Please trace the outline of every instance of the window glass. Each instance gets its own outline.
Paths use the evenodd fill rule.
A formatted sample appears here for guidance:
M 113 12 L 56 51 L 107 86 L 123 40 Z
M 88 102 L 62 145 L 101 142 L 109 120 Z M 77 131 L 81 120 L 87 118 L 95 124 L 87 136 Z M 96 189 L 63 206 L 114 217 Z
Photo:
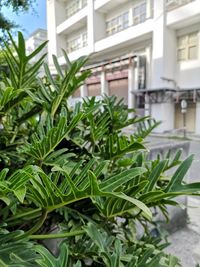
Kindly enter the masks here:
M 197 34 L 195 33 L 196 34 L 191 34 L 188 36 L 189 40 L 188 39 L 189 44 L 196 44 L 197 42 Z
M 76 37 L 72 39 L 67 42 L 67 52 L 69 53 L 75 51 L 84 47 L 87 46 L 87 33 L 85 32 Z
M 87 0 L 82 0 L 82 7 L 85 7 L 87 4 Z
M 73 15 L 79 11 L 81 9 L 87 5 L 87 0 L 74 0 L 72 1 L 67 5 L 66 9 L 66 13 L 67 17 L 69 17 Z
M 134 25 L 144 22 L 146 19 L 146 2 L 141 2 L 143 3 L 140 3 L 133 7 L 133 23 Z
M 129 24 L 129 16 L 128 12 L 124 12 L 124 13 L 106 22 L 106 31 L 107 35 L 111 35 L 120 31 L 124 29 L 128 28 Z
M 186 45 L 187 41 L 187 36 L 182 36 L 184 37 L 179 37 L 178 42 L 179 47 L 182 47 Z
M 127 12 L 123 14 L 123 28 L 127 28 L 129 24 L 129 16 L 128 12 Z
M 177 45 L 177 57 L 178 61 L 189 60 L 193 60 L 198 58 L 198 33 L 196 32 L 189 34 L 179 37 L 178 36 Z
M 142 13 L 146 13 L 146 3 L 143 3 L 140 7 L 140 12 Z
M 186 49 L 179 49 L 178 52 L 178 59 L 179 61 L 184 60 L 186 60 Z
M 195 59 L 197 58 L 197 47 L 195 46 L 191 47 L 189 47 L 188 55 L 188 59 L 192 59 L 190 60 Z
M 133 16 L 138 16 L 140 14 L 140 10 L 138 5 L 137 7 L 133 8 Z
M 83 47 L 87 46 L 87 33 L 83 33 L 82 38 L 83 43 Z

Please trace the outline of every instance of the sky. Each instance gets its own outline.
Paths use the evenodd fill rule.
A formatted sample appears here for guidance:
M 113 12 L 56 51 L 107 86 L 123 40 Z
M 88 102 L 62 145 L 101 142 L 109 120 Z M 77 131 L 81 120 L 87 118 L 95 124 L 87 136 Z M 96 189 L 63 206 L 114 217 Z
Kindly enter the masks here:
M 31 9 L 29 13 L 21 13 L 18 15 L 14 14 L 12 11 L 7 8 L 4 8 L 3 11 L 4 16 L 15 22 L 16 24 L 20 25 L 20 28 L 16 29 L 23 32 L 25 37 L 27 37 L 38 28 L 42 28 L 46 29 L 46 0 L 36 0 L 36 4 L 34 4 L 35 11 L 36 15 Z

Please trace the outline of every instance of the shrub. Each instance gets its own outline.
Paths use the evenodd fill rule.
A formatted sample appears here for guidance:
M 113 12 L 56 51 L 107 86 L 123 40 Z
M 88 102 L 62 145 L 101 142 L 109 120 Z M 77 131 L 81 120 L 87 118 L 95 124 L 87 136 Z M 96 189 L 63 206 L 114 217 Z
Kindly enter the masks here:
M 1 153 L 0 192 L 0 214 L 1 218 L 0 233 L 0 266 L 64 266 L 69 266 L 147 267 L 181 266 L 179 262 L 174 256 L 165 254 L 163 250 L 167 244 L 158 237 L 151 237 L 148 226 L 152 219 L 152 208 L 159 208 L 167 217 L 167 210 L 166 205 L 178 205 L 174 198 L 179 195 L 198 194 L 200 183 L 184 184 L 183 179 L 192 162 L 192 155 L 181 163 L 179 150 L 173 159 L 169 153 L 164 160 L 157 159 L 149 161 L 146 157 L 146 148 L 143 140 L 158 124 L 150 117 L 140 118 L 134 114 L 134 110 L 130 110 L 114 96 L 110 97 L 106 96 L 99 100 L 93 97 L 84 99 L 82 103 L 77 103 L 74 108 L 70 106 L 68 100 L 75 90 L 81 86 L 91 73 L 82 69 L 88 58 L 82 57 L 74 62 L 70 62 L 65 52 L 66 66 L 64 70 L 60 67 L 57 58 L 53 56 L 57 75 L 54 79 L 47 65 L 44 65 L 46 77 L 42 79 L 37 77 L 37 73 L 43 62 L 44 56 L 34 65 L 29 64 L 30 60 L 46 45 L 45 43 L 30 55 L 26 54 L 24 38 L 19 32 L 17 45 L 10 34 L 10 40 L 14 49 L 14 54 L 6 43 L 4 55 L 9 69 L 10 76 L 4 78 L 0 86 L 0 116 L 1 121 L 0 140 Z M 123 130 L 130 125 L 135 125 L 135 129 L 131 135 L 126 135 Z M 143 237 L 138 237 L 136 223 L 143 225 L 144 233 Z M 177 171 L 171 176 L 165 176 L 166 171 L 177 165 Z

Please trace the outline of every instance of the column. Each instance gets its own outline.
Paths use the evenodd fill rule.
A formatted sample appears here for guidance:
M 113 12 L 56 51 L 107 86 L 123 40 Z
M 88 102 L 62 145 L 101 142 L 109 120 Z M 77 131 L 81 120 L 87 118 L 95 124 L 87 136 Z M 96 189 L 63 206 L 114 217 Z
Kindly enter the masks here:
M 153 47 L 149 46 L 145 48 L 146 52 L 146 89 L 148 90 L 150 88 L 151 80 L 151 54 L 152 48 Z M 145 96 L 145 116 L 151 116 L 151 108 L 150 97 L 148 93 L 146 93 Z
M 175 107 L 173 102 L 168 102 L 170 103 L 153 103 L 151 106 L 151 114 L 152 118 L 156 119 L 157 121 L 161 121 L 161 123 L 158 127 L 154 129 L 154 132 L 158 133 L 162 133 L 168 131 L 172 131 L 174 128 L 174 121 Z
M 102 96 L 106 94 L 107 96 L 109 94 L 108 89 L 108 81 L 106 79 L 106 74 L 105 70 L 102 70 L 101 75 L 101 94 Z
M 138 71 L 139 65 L 139 56 L 135 57 L 133 59 L 134 76 L 134 89 L 135 91 L 138 90 L 138 78 L 139 78 L 138 74 L 139 70 Z
M 135 71 L 136 71 L 134 67 L 134 62 L 133 60 L 135 59 L 130 59 L 128 70 L 128 108 L 130 108 L 130 109 L 135 107 L 135 98 L 134 91 L 136 87 L 135 82 Z
M 152 1 L 150 0 L 146 0 L 146 19 L 148 19 L 152 17 Z
M 175 88 L 176 70 L 176 34 L 174 30 L 166 27 L 166 21 L 165 0 L 156 1 L 156 5 L 154 5 L 154 24 L 152 44 L 152 60 L 151 83 L 150 87 L 154 89 L 159 89 L 161 94 L 166 94 L 162 89 L 171 88 Z M 167 131 L 170 131 L 174 129 L 174 122 L 175 110 L 174 105 L 172 97 L 167 103 L 163 101 L 164 102 L 152 103 L 151 106 L 151 116 L 158 121 L 163 121 L 154 131 L 159 133 Z
M 145 54 L 146 58 L 146 89 L 152 88 L 151 87 L 151 62 L 152 52 L 152 48 L 153 47 L 149 46 L 145 48 L 146 52 Z
M 82 98 L 86 97 L 87 95 L 88 97 L 87 85 L 85 84 L 83 84 L 80 89 L 80 93 Z
M 196 102 L 196 121 L 195 125 L 196 125 L 195 133 L 199 135 L 200 135 L 200 118 L 199 120 L 200 116 L 200 102 Z
M 133 24 L 133 12 L 132 5 L 129 9 L 129 16 L 128 14 L 129 18 L 129 26 L 132 26 Z
M 175 30 L 166 27 L 166 22 L 165 1 L 161 0 L 156 2 L 156 4 L 154 7 L 154 24 L 152 46 L 153 47 L 152 54 L 152 81 L 151 88 L 174 88 L 174 82 L 168 80 L 175 80 L 176 78 L 175 72 L 176 68 L 176 35 Z
M 57 25 L 63 21 L 64 20 L 65 10 L 63 6 L 63 3 L 59 3 L 58 1 L 54 0 L 48 0 L 47 3 L 47 32 L 48 34 L 47 39 L 49 40 L 48 45 L 48 61 L 50 69 L 53 73 L 55 70 L 55 68 L 53 62 L 52 56 L 53 54 L 57 56 L 58 56 L 58 52 L 59 42 L 61 41 L 61 37 L 58 38 L 56 31 Z
M 94 26 L 94 1 L 92 0 L 88 0 L 88 4 L 87 5 L 88 9 L 87 24 L 88 43 L 89 51 L 90 53 L 94 52 L 94 41 L 95 43 L 94 36 L 95 29 Z
M 150 103 L 150 98 L 148 94 L 149 93 L 145 93 L 145 114 L 143 115 L 147 116 L 151 116 L 151 113 L 150 106 L 151 108 Z
M 136 93 L 138 89 L 138 72 L 139 60 L 139 56 L 136 57 L 132 58 L 131 58 L 129 63 L 128 72 L 128 108 L 133 109 L 133 108 L 136 109 L 137 107 L 137 102 L 136 104 L 137 97 Z M 129 113 L 129 118 L 131 118 L 135 115 L 132 113 L 130 115 Z

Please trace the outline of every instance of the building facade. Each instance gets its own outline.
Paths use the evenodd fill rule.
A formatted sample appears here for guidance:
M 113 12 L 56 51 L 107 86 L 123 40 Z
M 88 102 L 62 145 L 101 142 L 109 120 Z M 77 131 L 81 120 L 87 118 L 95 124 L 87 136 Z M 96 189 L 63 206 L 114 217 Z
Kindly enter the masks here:
M 92 70 L 92 75 L 74 96 L 74 99 L 87 96 L 99 96 L 103 94 L 115 95 L 119 98 L 123 98 L 129 108 L 134 108 L 142 115 L 150 115 L 163 123 L 155 131 L 162 132 L 183 128 L 183 117 L 181 111 L 181 99 L 187 100 L 186 125 L 187 130 L 200 135 L 200 0 L 70 0 L 47 0 L 47 24 L 49 45 L 48 47 L 50 68 L 53 70 L 52 54 L 56 54 L 64 68 L 64 58 L 62 54 L 62 49 L 66 50 L 71 61 L 83 55 L 91 55 L 87 67 Z
M 43 43 L 47 40 L 47 30 L 38 28 L 26 39 L 26 49 L 28 54 L 30 54 L 34 51 Z M 47 48 L 45 48 L 33 58 L 32 61 L 33 64 L 38 61 L 41 57 L 43 55 L 47 53 Z M 44 74 L 44 72 L 43 67 L 40 71 L 40 75 L 43 76 Z M 47 57 L 46 60 L 47 62 Z

